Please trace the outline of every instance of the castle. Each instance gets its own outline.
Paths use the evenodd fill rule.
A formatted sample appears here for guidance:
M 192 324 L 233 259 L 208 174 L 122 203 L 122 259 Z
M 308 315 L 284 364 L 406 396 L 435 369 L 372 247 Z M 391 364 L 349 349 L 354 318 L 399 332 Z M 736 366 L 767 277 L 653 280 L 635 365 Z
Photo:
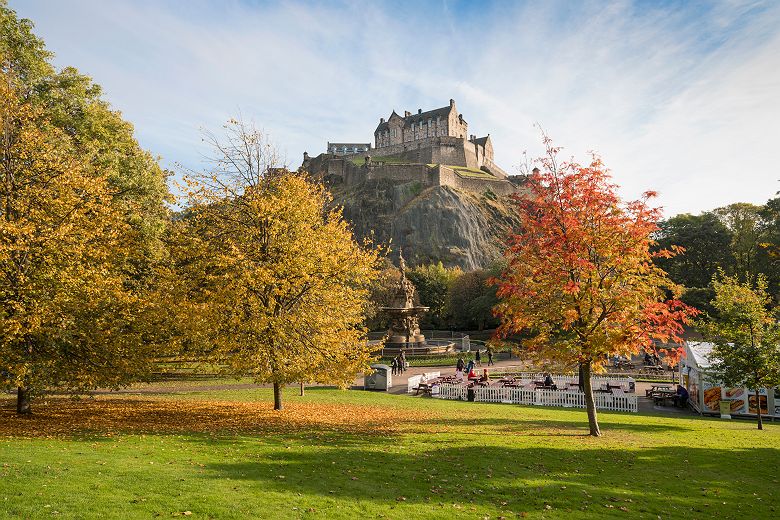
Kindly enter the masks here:
M 305 152 L 302 168 L 311 174 L 331 183 L 355 184 L 367 179 L 387 179 L 400 182 L 419 181 L 422 187 L 437 186 L 450 186 L 455 188 L 483 193 L 489 191 L 498 195 L 512 194 L 517 189 L 505 171 L 494 163 L 493 146 L 489 135 L 480 138 L 468 134 L 468 124 L 457 110 L 454 100 L 450 99 L 448 106 L 424 112 L 420 108 L 415 114 L 405 110 L 403 118 L 393 110 L 387 120 L 381 117 L 374 133 L 374 147 L 369 143 L 328 143 L 327 152 L 312 158 Z

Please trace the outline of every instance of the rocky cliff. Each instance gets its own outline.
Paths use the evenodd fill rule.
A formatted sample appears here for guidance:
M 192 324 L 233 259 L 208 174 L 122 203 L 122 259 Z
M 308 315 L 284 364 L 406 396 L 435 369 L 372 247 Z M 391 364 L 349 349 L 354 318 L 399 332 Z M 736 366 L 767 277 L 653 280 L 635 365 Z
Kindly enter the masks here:
M 343 206 L 345 218 L 352 222 L 357 239 L 373 236 L 374 241 L 384 244 L 390 243 L 392 248 L 391 258 L 397 259 L 397 250 L 401 247 L 408 262 L 414 265 L 441 261 L 447 266 L 458 266 L 468 270 L 487 266 L 501 256 L 502 242 L 508 231 L 516 222 L 509 198 L 496 196 L 488 190 L 482 193 L 463 191 L 447 186 L 424 187 L 420 182 L 400 182 L 387 179 L 368 179 L 355 184 L 336 184 L 330 186 L 336 204 Z

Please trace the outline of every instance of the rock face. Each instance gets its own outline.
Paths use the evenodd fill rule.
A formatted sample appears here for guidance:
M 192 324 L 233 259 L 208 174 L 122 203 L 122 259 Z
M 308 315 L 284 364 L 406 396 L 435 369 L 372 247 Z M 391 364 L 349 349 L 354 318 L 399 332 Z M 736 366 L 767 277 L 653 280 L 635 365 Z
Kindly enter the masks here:
M 343 207 L 345 218 L 352 223 L 357 239 L 372 237 L 375 242 L 392 246 L 391 258 L 396 259 L 399 246 L 410 263 L 416 265 L 441 261 L 446 266 L 458 266 L 467 270 L 486 267 L 501 257 L 502 243 L 509 230 L 517 223 L 509 198 L 497 196 L 488 190 L 483 193 L 459 190 L 448 186 L 425 187 L 419 182 L 395 182 L 389 179 L 368 179 L 356 184 L 330 186 L 335 203 Z

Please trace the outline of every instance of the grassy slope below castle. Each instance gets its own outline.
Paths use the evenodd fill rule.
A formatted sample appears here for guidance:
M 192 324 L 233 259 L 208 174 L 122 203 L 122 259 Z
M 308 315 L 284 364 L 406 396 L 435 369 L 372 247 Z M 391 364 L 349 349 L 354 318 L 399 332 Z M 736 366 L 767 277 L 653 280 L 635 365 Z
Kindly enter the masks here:
M 288 394 L 289 409 L 279 415 L 269 410 L 269 389 L 236 390 L 227 385 L 209 392 L 186 386 L 176 395 L 132 395 L 91 400 L 50 399 L 37 407 L 41 414 L 28 419 L 14 418 L 9 400 L 0 401 L 0 518 L 129 518 L 170 517 L 190 512 L 193 518 L 503 518 L 772 518 L 780 507 L 780 425 L 769 424 L 767 430 L 759 433 L 750 422 L 601 413 L 604 439 L 588 438 L 584 411 L 441 401 L 364 392 L 310 389 L 304 398 Z

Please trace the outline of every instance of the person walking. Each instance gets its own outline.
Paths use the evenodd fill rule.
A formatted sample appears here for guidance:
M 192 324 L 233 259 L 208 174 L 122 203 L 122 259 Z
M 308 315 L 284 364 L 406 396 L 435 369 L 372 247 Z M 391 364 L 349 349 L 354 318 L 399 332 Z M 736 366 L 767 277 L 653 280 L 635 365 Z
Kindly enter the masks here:
M 462 356 L 459 356 L 456 365 L 456 372 L 463 372 L 463 371 L 465 367 L 465 361 L 464 361 Z
M 401 373 L 405 372 L 407 368 L 407 363 L 405 354 L 403 350 L 402 350 L 399 355 Z
M 489 347 L 487 350 L 488 362 L 488 366 L 494 365 L 492 348 L 491 350 Z
M 392 375 L 399 375 L 398 364 L 398 356 L 397 356 L 392 359 L 391 367 L 392 369 Z
M 475 360 L 476 366 L 482 367 L 481 366 L 481 353 L 479 349 L 477 349 L 476 352 L 475 356 Z

